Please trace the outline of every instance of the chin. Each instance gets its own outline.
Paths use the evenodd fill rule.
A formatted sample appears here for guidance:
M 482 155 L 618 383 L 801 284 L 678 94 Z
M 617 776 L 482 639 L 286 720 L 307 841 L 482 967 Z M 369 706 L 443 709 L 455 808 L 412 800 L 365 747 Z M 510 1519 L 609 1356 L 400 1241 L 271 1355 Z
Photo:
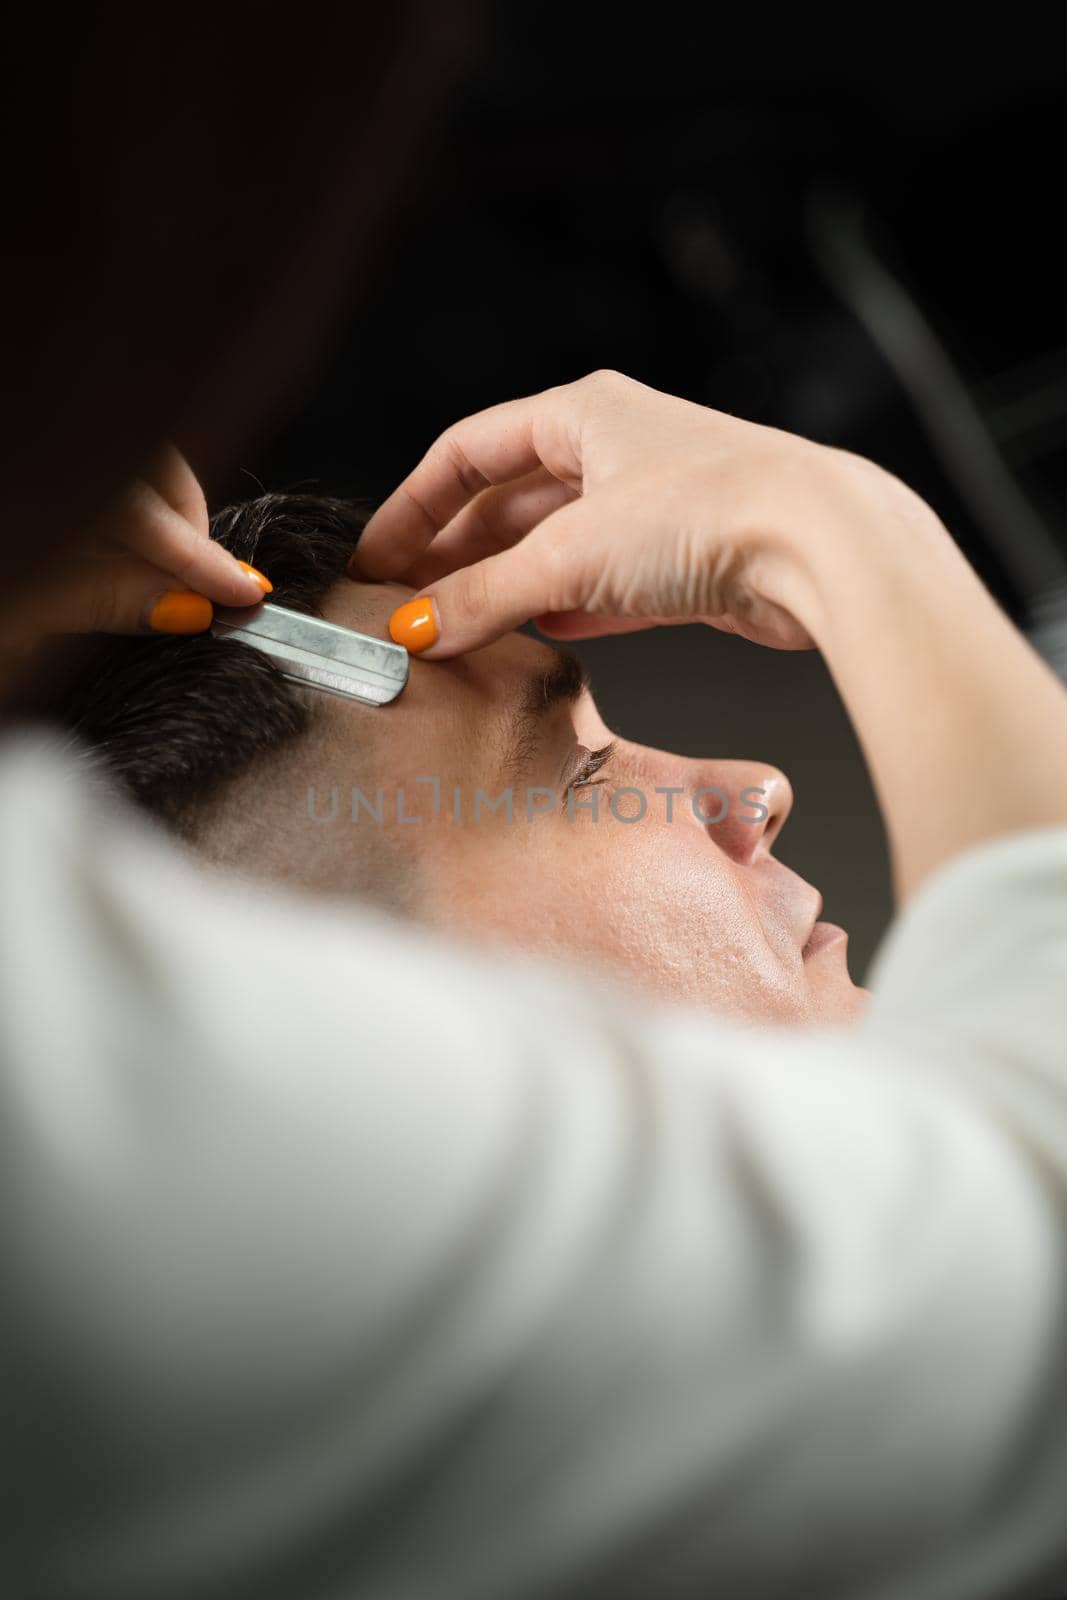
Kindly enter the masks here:
M 847 981 L 814 995 L 812 1021 L 817 1024 L 847 1024 L 857 1022 L 863 1016 L 871 997 L 868 990 Z

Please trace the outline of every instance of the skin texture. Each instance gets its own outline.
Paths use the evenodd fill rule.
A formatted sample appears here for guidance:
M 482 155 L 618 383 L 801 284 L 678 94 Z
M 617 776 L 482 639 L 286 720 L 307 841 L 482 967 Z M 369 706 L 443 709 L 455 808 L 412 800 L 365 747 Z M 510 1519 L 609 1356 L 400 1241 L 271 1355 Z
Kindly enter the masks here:
M 773 857 L 772 848 L 793 802 L 785 774 L 758 761 L 694 760 L 620 740 L 614 755 L 587 786 L 575 789 L 572 817 L 565 800 L 584 753 L 612 740 L 588 692 L 537 717 L 515 766 L 514 718 L 528 681 L 559 660 L 554 648 L 511 633 L 486 647 L 442 664 L 411 663 L 409 683 L 396 703 L 382 711 L 319 695 L 311 737 L 227 794 L 204 833 L 205 852 L 230 866 L 238 855 L 260 872 L 328 892 L 370 894 L 435 927 L 611 971 L 653 993 L 745 1019 L 794 1023 L 854 1020 L 867 996 L 849 980 L 844 934 L 804 960 L 801 953 L 821 906 L 818 892 Z M 331 592 L 325 617 L 384 637 L 391 611 L 412 593 L 403 585 L 346 582 Z M 713 785 L 727 792 L 729 810 L 720 822 L 703 822 L 693 814 L 691 794 Z M 648 812 L 633 824 L 616 820 L 609 801 L 623 784 L 645 792 Z M 494 799 L 510 785 L 514 796 L 513 820 L 485 806 L 474 824 L 475 789 Z M 352 787 L 374 804 L 381 784 L 383 821 L 372 821 L 365 807 L 352 822 Z M 526 815 L 530 788 L 553 790 L 560 804 L 538 796 L 532 821 Z M 667 821 L 667 797 L 653 791 L 670 786 L 681 789 Z M 637 797 L 617 797 L 620 816 L 636 812 Z M 440 778 L 440 808 L 435 815 L 433 787 L 417 777 Z M 764 791 L 747 805 L 740 796 L 746 787 Z M 703 801 L 716 816 L 723 804 L 714 794 Z M 337 816 L 331 820 L 333 785 L 338 789 Z M 458 785 L 461 821 L 452 815 Z M 597 817 L 582 806 L 596 797 Z M 309 785 L 317 817 L 309 816 Z

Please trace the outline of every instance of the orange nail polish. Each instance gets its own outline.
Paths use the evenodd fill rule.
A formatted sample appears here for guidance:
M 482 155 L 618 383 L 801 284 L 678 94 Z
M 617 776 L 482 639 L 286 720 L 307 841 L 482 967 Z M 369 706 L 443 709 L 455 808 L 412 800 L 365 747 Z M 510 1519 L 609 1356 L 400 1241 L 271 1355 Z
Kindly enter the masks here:
M 432 598 L 428 596 L 420 596 L 403 604 L 394 611 L 389 620 L 389 630 L 391 639 L 407 648 L 410 653 L 417 654 L 433 645 L 438 637 L 438 633 Z
M 255 579 L 259 584 L 264 593 L 272 593 L 273 585 L 263 573 L 246 561 L 240 559 L 238 563 L 244 571 Z
M 167 634 L 190 634 L 203 632 L 212 622 L 213 609 L 210 601 L 203 596 L 191 591 L 168 591 L 159 596 L 149 610 L 146 621 L 150 629 Z

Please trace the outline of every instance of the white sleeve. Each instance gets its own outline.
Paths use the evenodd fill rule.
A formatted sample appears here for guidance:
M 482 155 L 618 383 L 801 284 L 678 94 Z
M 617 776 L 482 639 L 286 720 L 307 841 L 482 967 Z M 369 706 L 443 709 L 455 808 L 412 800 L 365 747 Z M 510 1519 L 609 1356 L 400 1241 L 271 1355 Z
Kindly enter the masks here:
M 204 878 L 139 820 L 92 804 L 78 767 L 9 740 L 0 778 L 0 1340 L 6 1510 L 0 1592 L 58 1600 L 366 1596 L 379 1600 L 514 1600 L 518 1597 L 861 1596 L 883 1600 L 1063 1593 L 1067 1582 L 1067 1337 L 1067 828 L 1016 835 L 956 859 L 925 885 L 880 950 L 871 1014 L 856 1031 L 755 1030 L 638 1003 L 607 984 L 449 944 L 372 912 Z

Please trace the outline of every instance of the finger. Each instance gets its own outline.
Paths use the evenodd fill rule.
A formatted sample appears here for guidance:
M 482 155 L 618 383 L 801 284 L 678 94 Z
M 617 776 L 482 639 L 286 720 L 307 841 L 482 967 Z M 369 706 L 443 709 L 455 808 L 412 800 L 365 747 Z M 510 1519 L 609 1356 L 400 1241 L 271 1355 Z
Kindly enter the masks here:
M 372 515 L 360 537 L 360 568 L 367 577 L 378 580 L 396 577 L 408 570 L 436 536 L 476 495 L 490 487 L 520 478 L 544 466 L 560 481 L 581 488 L 581 462 L 576 427 L 578 404 L 572 384 L 491 407 L 456 423 L 437 439 L 414 470 Z
M 203 490 L 195 474 L 183 454 L 170 442 L 161 448 L 143 476 L 170 506 L 188 521 L 199 535 L 206 539 L 209 535 L 209 514 Z
M 406 581 L 419 588 L 425 588 L 459 567 L 472 564 L 510 547 L 553 513 L 577 497 L 577 491 L 553 477 L 545 468 L 540 469 L 518 480 L 483 491 L 448 524 L 405 576 Z
M 205 631 L 214 617 L 211 601 L 202 595 L 180 587 L 166 571 L 136 557 L 90 558 L 70 565 L 59 582 L 37 583 L 26 591 L 19 618 L 20 629 L 29 637 L 49 633 L 82 632 L 133 633 L 197 633 Z
M 172 576 L 171 587 L 194 590 L 224 606 L 244 607 L 255 604 L 273 589 L 268 577 L 243 564 L 196 527 L 164 499 L 157 489 L 143 479 L 132 484 L 101 526 L 101 531 L 129 552 L 138 556 Z
M 582 533 L 588 526 L 587 502 L 581 497 L 559 511 L 511 548 L 444 576 L 431 591 L 404 603 L 393 613 L 389 623 L 391 637 L 413 653 L 431 659 L 444 659 L 489 643 L 538 614 L 575 610 L 588 596 L 582 593 L 586 580 Z

